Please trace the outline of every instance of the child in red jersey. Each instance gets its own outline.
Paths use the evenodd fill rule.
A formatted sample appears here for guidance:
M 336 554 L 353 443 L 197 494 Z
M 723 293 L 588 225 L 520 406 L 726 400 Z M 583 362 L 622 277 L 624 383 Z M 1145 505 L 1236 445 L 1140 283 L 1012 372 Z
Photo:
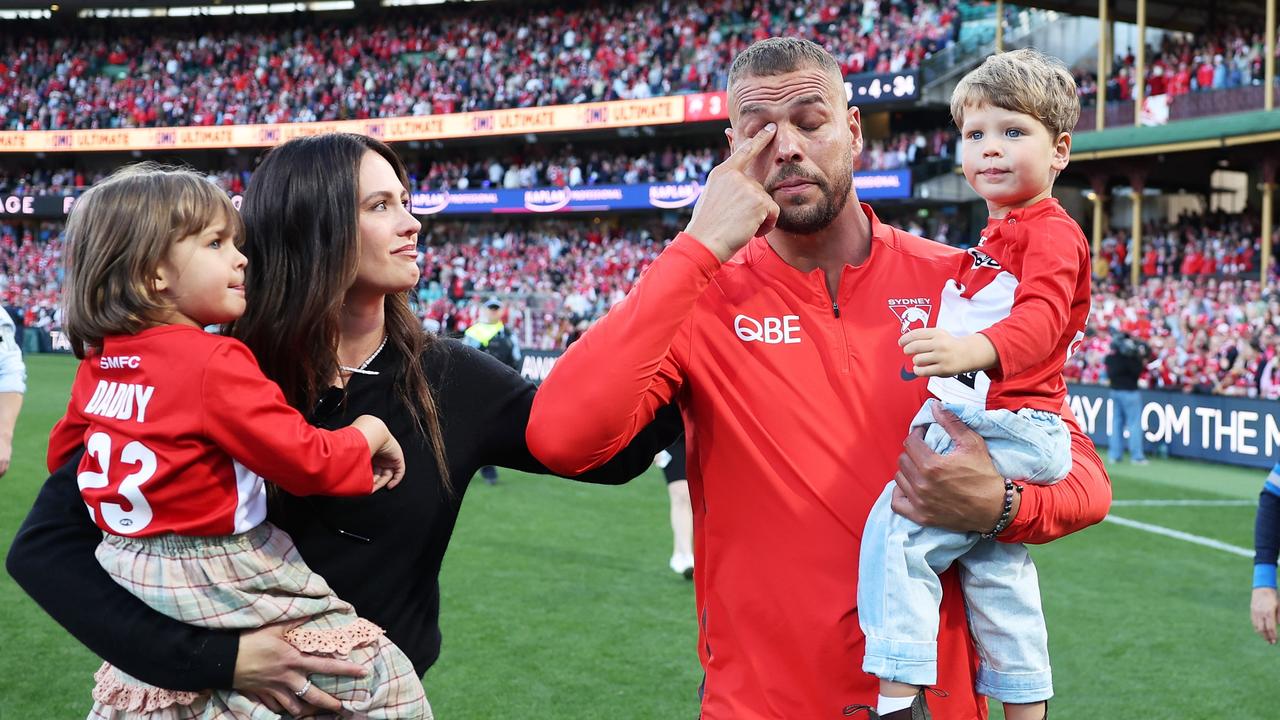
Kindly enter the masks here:
M 367 668 L 365 678 L 315 678 L 316 686 L 342 701 L 345 711 L 371 718 L 426 718 L 431 712 L 409 659 L 308 569 L 288 536 L 266 521 L 265 477 L 293 494 L 363 495 L 398 484 L 405 470 L 402 450 L 381 419 L 362 415 L 349 427 L 331 432 L 313 427 L 285 401 L 280 389 L 264 376 L 247 348 L 237 340 L 204 332 L 203 327 L 235 321 L 244 311 L 245 258 L 236 247 L 241 219 L 225 194 L 193 172 L 147 164 L 124 169 L 82 196 L 68 220 L 65 328 L 80 363 L 66 414 L 52 431 L 47 455 L 51 472 L 85 447 L 77 481 L 91 517 L 106 534 L 96 557 L 114 579 L 150 606 L 181 621 L 210 627 L 244 629 L 282 621 L 307 620 L 285 637 L 301 651 L 345 657 Z M 105 663 L 95 676 L 93 718 L 277 718 L 265 704 L 234 691 L 180 692 L 154 688 Z M 313 683 L 294 692 L 304 700 Z
M 936 683 L 939 582 L 937 574 L 959 561 L 971 628 L 981 657 L 977 692 L 1002 700 L 1009 720 L 1042 719 L 1052 691 L 1045 626 L 1035 570 L 1024 545 L 994 541 L 1010 522 L 1020 482 L 1054 484 L 1071 470 L 1070 437 L 1060 415 L 1065 400 L 1064 363 L 1082 340 L 1090 302 L 1090 263 L 1087 243 L 1078 226 L 1051 196 L 1053 182 L 1069 161 L 1071 133 L 1080 113 L 1075 84 L 1066 68 L 1030 49 L 991 56 L 955 88 L 951 112 L 961 131 L 965 177 L 987 203 L 990 218 L 977 247 L 969 250 L 943 290 L 936 327 L 908 331 L 900 341 L 918 376 L 928 376 L 932 398 L 914 419 L 912 428 L 927 427 L 926 442 L 938 452 L 948 452 L 952 441 L 934 419 L 934 405 L 940 402 L 985 439 L 997 470 L 1007 479 L 1004 510 L 988 533 L 961 533 L 923 527 L 892 512 L 892 481 L 869 516 L 861 548 L 858 617 L 867 638 L 863 669 L 881 678 L 880 718 L 927 718 L 923 688 Z

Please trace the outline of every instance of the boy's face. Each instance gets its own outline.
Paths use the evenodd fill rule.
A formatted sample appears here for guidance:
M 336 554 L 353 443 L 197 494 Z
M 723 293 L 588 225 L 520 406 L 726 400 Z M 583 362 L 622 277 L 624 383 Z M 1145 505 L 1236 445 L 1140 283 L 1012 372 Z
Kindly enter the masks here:
M 989 105 L 966 106 L 962 128 L 962 167 L 968 183 L 987 201 L 989 213 L 992 217 L 1003 217 L 1009 210 L 1029 206 L 1049 196 L 1056 177 L 1068 164 L 1071 139 L 1067 132 L 1054 139 L 1039 120 L 1029 115 Z

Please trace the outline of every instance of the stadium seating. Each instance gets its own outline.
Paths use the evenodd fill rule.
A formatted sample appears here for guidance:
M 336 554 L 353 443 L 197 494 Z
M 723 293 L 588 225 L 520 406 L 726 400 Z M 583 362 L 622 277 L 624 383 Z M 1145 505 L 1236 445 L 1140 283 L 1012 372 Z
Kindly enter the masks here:
M 651 219 L 618 225 L 557 219 L 530 223 L 431 223 L 423 227 L 422 280 L 412 299 L 427 328 L 448 334 L 458 334 L 473 321 L 482 298 L 495 295 L 508 299 L 510 322 L 527 349 L 559 349 L 626 294 L 642 272 L 679 228 Z M 1115 332 L 1128 332 L 1150 343 L 1154 355 L 1147 379 L 1150 386 L 1213 394 L 1280 397 L 1280 294 L 1252 279 L 1242 279 L 1248 267 L 1233 275 L 1222 271 L 1181 273 L 1178 261 L 1165 264 L 1172 272 L 1147 279 L 1135 296 L 1120 288 L 1115 278 L 1096 282 L 1087 338 L 1064 370 L 1069 380 L 1094 384 L 1106 381 L 1103 359 Z M 59 225 L 17 226 L 0 224 L 0 284 L 7 304 L 19 307 L 28 327 L 48 332 L 60 328 L 57 304 L 63 243 Z M 1239 216 L 1190 217 L 1151 236 L 1154 244 L 1180 243 L 1186 248 L 1217 247 L 1222 238 L 1248 234 L 1249 220 Z
M 830 49 L 848 73 L 896 71 L 913 66 L 954 39 L 957 0 L 892 3 L 883 14 L 877 2 L 847 4 L 821 0 L 790 0 L 772 3 L 742 0 L 718 0 L 672 13 L 667 2 L 647 0 L 606 6 L 572 4 L 564 9 L 512 8 L 497 14 L 487 5 L 438 8 L 430 13 L 399 10 L 361 21 L 287 18 L 278 27 L 263 18 L 203 20 L 198 27 L 169 22 L 146 27 L 85 23 L 76 38 L 35 25 L 35 37 L 13 32 L 0 39 L 0 129 L 21 130 L 248 124 L 436 114 L 485 109 L 552 105 L 722 90 L 731 59 L 752 40 L 774 34 L 810 37 Z

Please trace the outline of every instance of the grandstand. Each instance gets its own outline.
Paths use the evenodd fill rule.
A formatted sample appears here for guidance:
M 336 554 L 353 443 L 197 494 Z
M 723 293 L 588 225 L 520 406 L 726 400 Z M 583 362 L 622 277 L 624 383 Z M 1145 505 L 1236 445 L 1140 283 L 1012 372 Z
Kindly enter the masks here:
M 1267 468 L 1280 456 L 1280 270 L 1273 196 L 1280 159 L 1280 112 L 1275 112 L 1276 0 L 1027 0 L 1021 3 L 926 0 L 481 1 L 424 4 L 361 0 L 261 4 L 238 0 L 181 8 L 154 0 L 73 0 L 52 6 L 19 1 L 0 4 L 0 291 L 30 353 L 67 353 L 58 306 L 63 221 L 81 192 L 122 164 L 147 159 L 191 165 L 238 200 L 263 149 L 294 137 L 338 130 L 366 134 L 390 142 L 409 165 L 413 211 L 422 221 L 421 282 L 411 299 L 426 329 L 460 336 L 489 296 L 501 296 L 535 375 L 626 292 L 688 218 L 709 171 L 726 157 L 725 80 L 731 58 L 754 40 L 776 34 L 808 37 L 831 50 L 843 67 L 850 102 L 860 107 L 867 144 L 854 185 L 884 221 L 946 244 L 972 246 L 987 210 L 963 179 L 946 101 L 959 78 L 993 51 L 1031 45 L 1061 57 L 1075 72 L 1084 106 L 1067 168 L 1054 193 L 1091 239 L 1095 267 L 1093 308 L 1087 336 L 1066 367 L 1076 410 L 1105 396 L 1105 358 L 1119 332 L 1147 342 L 1148 445 L 1164 455 Z M 1109 415 L 1077 412 L 1096 441 L 1105 445 Z M 1171 422 L 1190 416 L 1185 434 Z

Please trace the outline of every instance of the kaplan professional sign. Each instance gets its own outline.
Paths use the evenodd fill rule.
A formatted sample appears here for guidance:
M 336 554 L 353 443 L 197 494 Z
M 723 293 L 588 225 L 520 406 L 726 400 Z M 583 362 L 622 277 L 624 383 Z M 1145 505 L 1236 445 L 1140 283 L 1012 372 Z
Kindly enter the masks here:
M 412 194 L 411 207 L 413 213 L 420 215 L 589 212 L 631 211 L 693 207 L 704 188 L 698 181 L 685 183 L 662 183 L 631 185 L 602 185 L 565 188 L 501 189 L 416 192 Z M 903 199 L 911 197 L 911 177 L 909 169 L 878 172 L 854 173 L 854 184 L 860 200 Z
M 1167 445 L 1170 456 L 1270 469 L 1280 458 L 1280 402 L 1241 398 L 1143 390 L 1141 394 L 1143 406 L 1141 414 L 1146 448 L 1149 454 L 1159 445 Z M 1099 386 L 1069 385 L 1068 400 L 1072 411 L 1085 431 L 1099 447 L 1106 447 L 1114 416 L 1108 388 Z
M 412 194 L 411 211 L 417 215 L 460 214 L 599 212 L 691 208 L 700 196 L 703 187 L 698 181 L 683 183 L 659 183 L 623 186 L 581 186 L 573 188 L 546 188 L 416 192 Z M 34 196 L 30 195 L 0 195 L 0 218 L 58 219 L 66 217 L 74 205 L 77 195 Z M 902 199 L 911 197 L 911 177 L 909 169 L 893 171 L 854 173 L 853 183 L 861 200 Z M 243 196 L 231 195 L 232 204 L 239 210 Z

